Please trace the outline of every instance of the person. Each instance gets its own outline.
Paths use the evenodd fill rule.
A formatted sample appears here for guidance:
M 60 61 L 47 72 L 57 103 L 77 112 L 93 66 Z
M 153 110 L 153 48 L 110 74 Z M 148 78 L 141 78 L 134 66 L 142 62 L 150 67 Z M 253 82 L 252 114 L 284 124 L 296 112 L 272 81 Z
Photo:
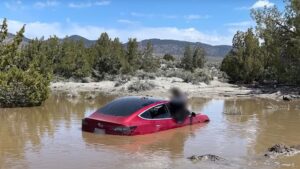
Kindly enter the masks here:
M 169 106 L 170 112 L 173 119 L 179 124 L 183 123 L 190 114 L 190 113 L 187 108 L 187 103 L 188 99 L 187 98 L 187 94 L 182 92 L 180 89 L 176 88 L 172 88 L 170 91 L 171 95 Z

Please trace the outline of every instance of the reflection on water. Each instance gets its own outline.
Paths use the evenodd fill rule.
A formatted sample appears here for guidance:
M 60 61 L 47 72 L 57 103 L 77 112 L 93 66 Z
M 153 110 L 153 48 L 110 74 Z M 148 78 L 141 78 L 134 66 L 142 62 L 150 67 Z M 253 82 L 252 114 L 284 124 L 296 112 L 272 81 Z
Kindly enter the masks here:
M 196 112 L 202 112 L 209 115 L 211 123 L 190 126 L 148 135 L 131 137 L 103 135 L 97 135 L 80 131 L 81 119 L 115 97 L 99 96 L 93 101 L 83 99 L 69 100 L 62 94 L 55 94 L 49 98 L 43 106 L 32 108 L 0 109 L 0 168 L 6 169 L 15 168 L 85 168 L 146 168 L 210 168 L 214 167 L 231 168 L 300 168 L 300 155 L 292 157 L 283 157 L 277 160 L 266 160 L 263 155 L 267 148 L 277 143 L 284 143 L 290 145 L 300 144 L 300 137 L 299 133 L 300 119 L 299 102 L 289 103 L 258 99 L 226 100 L 191 99 L 191 109 Z M 218 155 L 230 161 L 225 164 L 214 164 L 202 162 L 195 164 L 185 159 L 194 154 L 209 154 Z M 222 112 L 233 109 L 241 111 L 241 115 L 227 115 Z

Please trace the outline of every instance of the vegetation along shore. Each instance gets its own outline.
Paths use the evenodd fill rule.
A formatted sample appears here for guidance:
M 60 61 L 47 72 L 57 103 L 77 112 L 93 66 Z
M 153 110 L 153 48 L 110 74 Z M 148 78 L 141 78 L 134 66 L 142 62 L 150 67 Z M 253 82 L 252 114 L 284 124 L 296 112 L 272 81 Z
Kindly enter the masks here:
M 300 1 L 287 1 L 285 10 L 281 11 L 275 7 L 251 10 L 251 15 L 256 23 L 255 28 L 250 28 L 245 32 L 238 31 L 234 37 L 232 46 L 225 58 L 212 61 L 207 53 L 213 54 L 212 47 L 188 43 L 182 49 L 183 54 L 176 55 L 170 51 L 159 55 L 153 51 L 162 51 L 154 48 L 152 43 L 158 40 L 150 40 L 145 44 L 138 43 L 137 39 L 131 38 L 124 44 L 117 38 L 111 39 L 107 33 L 102 33 L 97 41 L 91 44 L 87 44 L 84 39 L 67 37 L 63 39 L 53 36 L 48 39 L 34 39 L 24 43 L 24 38 L 25 25 L 13 37 L 8 31 L 8 26 L 5 18 L 0 27 L 0 107 L 38 106 L 47 99 L 50 91 L 59 91 L 78 92 L 82 91 L 95 92 L 99 91 L 111 94 L 126 94 L 164 96 L 171 87 L 179 87 L 194 97 L 218 97 L 255 96 L 288 100 L 299 98 L 300 70 Z M 222 47 L 222 52 L 226 51 L 227 47 Z

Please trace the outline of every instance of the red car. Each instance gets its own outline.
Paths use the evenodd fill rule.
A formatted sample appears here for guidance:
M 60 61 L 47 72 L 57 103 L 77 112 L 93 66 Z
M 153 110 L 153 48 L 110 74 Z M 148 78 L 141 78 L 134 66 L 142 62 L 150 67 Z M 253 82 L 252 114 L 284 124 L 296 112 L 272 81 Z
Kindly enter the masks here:
M 109 103 L 92 114 L 88 117 L 82 120 L 82 130 L 84 131 L 98 133 L 118 135 L 138 135 L 152 133 L 193 124 L 200 123 L 208 122 L 209 120 L 207 115 L 193 113 L 181 123 L 179 124 L 172 118 L 169 109 L 169 101 L 165 100 L 148 97 L 140 97 L 132 96 L 130 97 L 123 97 L 115 100 Z

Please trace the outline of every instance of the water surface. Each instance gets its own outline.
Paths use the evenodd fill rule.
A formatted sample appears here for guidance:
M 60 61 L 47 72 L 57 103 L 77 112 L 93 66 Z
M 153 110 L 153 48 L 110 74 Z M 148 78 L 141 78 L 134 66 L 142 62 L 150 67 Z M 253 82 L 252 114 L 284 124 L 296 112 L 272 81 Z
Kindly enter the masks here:
M 190 126 L 148 135 L 131 137 L 123 136 L 97 135 L 81 131 L 81 119 L 115 98 L 111 96 L 99 96 L 93 101 L 83 99 L 68 99 L 64 94 L 55 94 L 50 97 L 42 107 L 26 108 L 0 109 L 0 169 L 41 169 L 51 169 L 55 168 L 68 169 L 96 168 L 111 169 L 127 169 L 190 168 L 296 168 L 300 168 L 300 154 L 290 157 L 280 157 L 276 159 L 267 159 L 263 157 L 268 147 L 278 143 L 293 145 L 300 144 L 300 102 L 281 102 L 259 99 L 232 99 L 228 100 L 206 99 L 190 99 L 192 111 L 206 113 L 211 119 L 210 123 Z M 193 163 L 185 158 L 195 154 L 199 155 L 208 154 L 214 154 L 229 160 L 224 162 L 215 163 L 205 162 Z M 239 112 L 240 115 L 229 115 L 232 111 Z

